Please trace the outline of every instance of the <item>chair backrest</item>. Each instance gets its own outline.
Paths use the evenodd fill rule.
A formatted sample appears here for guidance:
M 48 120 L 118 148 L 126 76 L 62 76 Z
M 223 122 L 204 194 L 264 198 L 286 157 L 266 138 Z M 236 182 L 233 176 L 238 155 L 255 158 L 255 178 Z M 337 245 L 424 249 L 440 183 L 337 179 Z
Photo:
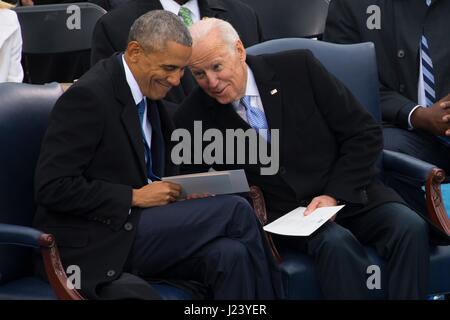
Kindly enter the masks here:
M 255 55 L 261 54 L 274 53 L 288 50 L 301 49 L 307 49 L 311 50 L 315 57 L 324 65 L 326 69 L 342 82 L 353 94 L 359 101 L 373 116 L 379 122 L 381 122 L 381 116 L 379 108 L 379 92 L 377 67 L 374 44 L 370 42 L 346 45 L 329 43 L 310 39 L 292 38 L 276 39 L 255 45 L 247 49 L 247 53 Z
M 266 40 L 293 37 L 307 37 L 305 38 L 319 37 L 323 34 L 328 10 L 329 0 L 240 0 L 246 3 L 257 12 L 260 22 L 263 34 Z
M 50 112 L 56 101 L 63 92 L 60 85 L 56 83 L 45 85 L 35 85 L 19 83 L 1 83 L 0 88 L 0 193 L 0 223 L 30 226 L 35 212 L 33 183 L 35 167 L 40 151 L 41 142 L 47 126 Z M 0 283 L 15 279 L 31 272 L 31 249 L 17 246 L 0 245 Z
M 93 31 L 97 21 L 106 11 L 99 6 L 91 3 L 64 3 L 59 4 L 32 6 L 25 6 L 13 8 L 17 14 L 21 26 L 23 42 L 22 52 L 26 54 L 41 54 L 71 52 L 76 51 L 87 50 L 91 48 L 91 42 Z

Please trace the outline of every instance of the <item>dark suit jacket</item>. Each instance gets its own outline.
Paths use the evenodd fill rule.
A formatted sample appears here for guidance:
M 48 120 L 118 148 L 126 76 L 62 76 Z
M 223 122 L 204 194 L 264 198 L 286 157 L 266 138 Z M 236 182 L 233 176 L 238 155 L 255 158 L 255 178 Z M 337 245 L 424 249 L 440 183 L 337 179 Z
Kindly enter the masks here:
M 74 264 L 81 268 L 81 292 L 89 298 L 102 298 L 101 291 L 95 291 L 99 284 L 105 284 L 117 279 L 121 275 L 134 238 L 141 210 L 133 208 L 129 214 L 132 196 L 132 188 L 138 188 L 147 184 L 144 154 L 144 147 L 137 109 L 126 81 L 121 60 L 115 55 L 98 64 L 87 73 L 66 92 L 58 100 L 51 115 L 50 121 L 43 143 L 36 170 L 35 181 L 36 200 L 38 207 L 34 224 L 36 228 L 55 235 L 65 267 Z M 168 154 L 153 152 L 152 156 L 157 163 L 170 159 L 170 135 L 172 125 L 161 103 L 157 101 L 163 135 L 168 147 L 162 151 Z M 169 162 L 159 165 L 159 174 L 173 175 L 177 173 L 177 168 Z M 145 289 L 133 296 L 139 298 L 152 296 L 151 288 L 142 282 Z M 123 287 L 123 291 L 117 287 L 115 298 L 133 295 L 133 291 Z
M 129 30 L 133 22 L 144 13 L 154 10 L 162 10 L 163 8 L 159 0 L 135 0 L 116 9 L 108 13 L 99 19 L 95 28 L 92 41 L 91 62 L 92 65 L 100 60 L 111 56 L 114 52 L 123 51 L 126 47 Z M 251 46 L 262 41 L 261 31 L 258 19 L 253 9 L 237 0 L 198 0 L 201 17 L 215 17 L 230 22 L 239 34 L 245 47 Z M 188 69 L 181 81 L 181 85 L 172 89 L 166 97 L 166 100 L 176 104 L 181 103 L 186 96 L 197 86 Z M 176 108 L 176 105 L 171 105 L 172 108 Z
M 443 0 L 434 0 L 428 11 L 425 0 L 334 0 L 330 2 L 325 32 L 323 37 L 325 41 L 340 43 L 356 43 L 370 41 L 375 44 L 381 89 L 381 104 L 383 120 L 396 126 L 407 128 L 408 124 L 407 119 L 411 110 L 417 103 L 417 91 L 419 72 L 419 46 L 421 36 L 424 28 L 428 40 L 435 73 L 436 91 L 436 98 L 440 99 L 450 93 L 450 43 L 448 39 L 448 20 L 450 16 L 450 2 Z M 381 29 L 368 30 L 366 21 L 369 16 L 366 12 L 368 5 L 378 5 L 381 13 Z
M 250 183 L 262 188 L 271 220 L 301 205 L 305 206 L 313 197 L 324 194 L 332 196 L 348 204 L 346 211 L 339 216 L 347 216 L 389 201 L 402 201 L 399 197 L 375 179 L 375 163 L 382 147 L 381 131 L 380 127 L 340 82 L 328 73 L 308 50 L 296 50 L 277 54 L 257 56 L 247 56 L 247 62 L 254 74 L 270 129 L 280 129 L 280 168 L 277 175 L 269 176 L 260 175 L 259 165 L 213 165 L 217 169 L 244 168 Z M 202 129 L 217 128 L 223 132 L 228 128 L 234 129 L 238 128 L 249 129 L 248 124 L 240 118 L 231 105 L 222 105 L 207 95 L 199 88 L 194 91 L 177 110 L 174 118 L 176 126 L 192 131 L 194 120 L 202 120 Z M 186 166 L 187 170 L 204 170 L 206 165 L 198 167 Z M 269 93 L 274 89 L 278 90 L 276 94 Z

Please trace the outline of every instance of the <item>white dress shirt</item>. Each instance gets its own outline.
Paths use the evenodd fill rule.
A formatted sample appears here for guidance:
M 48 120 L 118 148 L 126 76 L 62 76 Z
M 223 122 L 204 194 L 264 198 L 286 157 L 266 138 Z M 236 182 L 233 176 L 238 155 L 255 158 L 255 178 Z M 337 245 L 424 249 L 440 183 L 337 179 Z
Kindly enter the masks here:
M 126 62 L 122 54 L 122 59 L 124 67 L 126 79 L 127 83 L 130 88 L 137 109 L 137 106 L 145 97 L 141 91 L 136 80 L 133 75 Z M 144 137 L 151 151 L 152 132 L 152 128 L 150 123 L 147 119 L 147 101 L 145 98 L 145 109 L 143 119 L 144 117 L 145 121 L 143 129 L 145 137 Z M 151 181 L 151 179 L 148 179 L 149 184 Z

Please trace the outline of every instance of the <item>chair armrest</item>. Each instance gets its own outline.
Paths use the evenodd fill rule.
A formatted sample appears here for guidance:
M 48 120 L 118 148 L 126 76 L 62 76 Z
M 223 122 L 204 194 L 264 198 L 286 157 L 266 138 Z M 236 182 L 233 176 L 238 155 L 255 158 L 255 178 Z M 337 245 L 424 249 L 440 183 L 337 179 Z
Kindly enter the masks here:
M 444 205 L 443 199 L 441 191 L 441 185 L 446 179 L 444 170 L 438 168 L 434 168 L 430 174 L 427 180 L 425 185 L 426 201 L 428 214 L 432 220 L 437 226 L 441 228 L 443 232 L 450 236 L 450 219 Z
M 26 246 L 36 248 L 41 248 L 40 240 L 43 233 L 35 229 L 28 227 L 23 226 L 6 224 L 0 223 L 0 244 L 8 244 Z
M 394 171 L 399 174 L 410 177 L 419 181 L 425 186 L 426 202 L 428 215 L 435 225 L 448 235 L 450 235 L 450 220 L 444 205 L 441 190 L 441 185 L 446 179 L 444 170 L 426 162 L 405 154 L 387 150 L 383 150 L 383 170 L 388 171 Z
M 260 188 L 256 186 L 250 186 L 250 190 L 249 194 L 255 213 L 263 227 L 268 221 L 267 217 L 267 213 L 264 199 L 263 194 Z M 274 243 L 270 233 L 264 232 L 271 248 L 273 255 L 280 264 L 282 262 L 282 258 Z
M 393 171 L 399 174 L 410 177 L 423 182 L 424 186 L 432 171 L 436 166 L 426 162 L 405 154 L 388 150 L 383 150 L 383 171 Z
M 82 300 L 84 299 L 76 289 L 71 289 L 67 286 L 68 280 L 60 259 L 60 256 L 53 235 L 44 233 L 38 230 L 29 227 L 0 223 L 0 243 L 39 248 L 41 252 L 48 280 L 58 299 L 65 300 Z

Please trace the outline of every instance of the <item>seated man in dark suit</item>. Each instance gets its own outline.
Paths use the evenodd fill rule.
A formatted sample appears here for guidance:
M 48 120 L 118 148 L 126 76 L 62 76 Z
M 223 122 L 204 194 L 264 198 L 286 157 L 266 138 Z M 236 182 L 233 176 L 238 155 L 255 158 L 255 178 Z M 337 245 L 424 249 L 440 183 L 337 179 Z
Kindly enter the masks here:
M 161 176 L 176 174 L 177 169 L 170 160 L 170 136 L 172 126 L 161 100 L 172 86 L 177 85 L 190 56 L 192 40 L 188 30 L 176 15 L 166 11 L 156 10 L 141 16 L 132 26 L 126 50 L 100 62 L 64 93 L 53 110 L 36 169 L 36 197 L 38 206 L 34 226 L 56 236 L 64 266 L 77 265 L 81 271 L 81 291 L 86 297 L 94 299 L 119 298 L 152 298 L 157 295 L 142 278 L 161 278 L 177 280 L 195 280 L 210 288 L 214 299 L 274 299 L 282 296 L 280 274 L 259 223 L 248 203 L 239 196 L 220 196 L 179 201 L 180 185 L 159 181 Z
M 102 59 L 109 57 L 115 52 L 119 52 L 125 49 L 127 42 L 127 33 L 134 20 L 148 11 L 164 9 L 178 15 L 188 25 L 204 17 L 216 17 L 230 22 L 238 31 L 245 46 L 250 46 L 262 41 L 262 37 L 259 22 L 256 14 L 253 9 L 237 0 L 135 0 L 116 9 L 106 14 L 98 21 L 93 35 L 91 57 L 91 66 Z M 169 104 L 170 112 L 177 107 L 196 85 L 195 81 L 188 71 L 181 79 L 181 85 L 173 88 L 166 96 L 166 100 L 174 104 Z
M 450 2 L 443 0 L 415 0 L 411 1 L 371 0 L 333 0 L 330 4 L 324 36 L 325 41 L 340 43 L 355 43 L 371 41 L 375 44 L 379 75 L 382 118 L 384 122 L 384 148 L 408 154 L 443 168 L 448 175 L 450 171 L 450 43 L 448 39 L 448 18 L 450 14 Z M 413 209 L 425 215 L 426 211 L 425 196 L 419 181 L 391 173 L 386 178 L 386 182 L 396 189 Z M 448 244 L 450 238 L 436 229 L 432 239 Z
M 379 255 L 388 260 L 389 280 L 389 299 L 412 299 L 423 298 L 427 291 L 429 255 L 427 225 L 416 213 L 403 204 L 401 198 L 375 178 L 375 164 L 382 147 L 381 128 L 341 83 L 327 72 L 308 50 L 297 50 L 259 56 L 247 56 L 241 41 L 231 25 L 218 19 L 207 19 L 194 24 L 190 29 L 194 42 L 189 67 L 199 86 L 183 103 L 174 115 L 177 128 L 193 133 L 200 120 L 203 130 L 216 129 L 226 136 L 232 129 L 249 130 L 257 128 L 260 135 L 258 148 L 261 148 L 261 139 L 267 139 L 267 149 L 278 150 L 279 171 L 271 175 L 263 175 L 260 164 L 250 164 L 251 152 L 230 159 L 228 144 L 223 151 L 225 160 L 219 159 L 212 164 L 215 169 L 244 168 L 250 182 L 262 188 L 270 221 L 300 206 L 307 206 L 307 214 L 320 207 L 346 204 L 333 221 L 329 221 L 309 237 L 276 237 L 276 241 L 304 252 L 314 257 L 323 294 L 326 298 L 341 299 L 366 298 L 369 290 L 366 283 L 369 260 L 363 245 L 369 244 L 375 247 Z M 186 166 L 188 170 L 197 171 L 208 169 L 207 161 L 196 159 L 197 165 Z M 278 155 L 271 152 L 273 160 Z

